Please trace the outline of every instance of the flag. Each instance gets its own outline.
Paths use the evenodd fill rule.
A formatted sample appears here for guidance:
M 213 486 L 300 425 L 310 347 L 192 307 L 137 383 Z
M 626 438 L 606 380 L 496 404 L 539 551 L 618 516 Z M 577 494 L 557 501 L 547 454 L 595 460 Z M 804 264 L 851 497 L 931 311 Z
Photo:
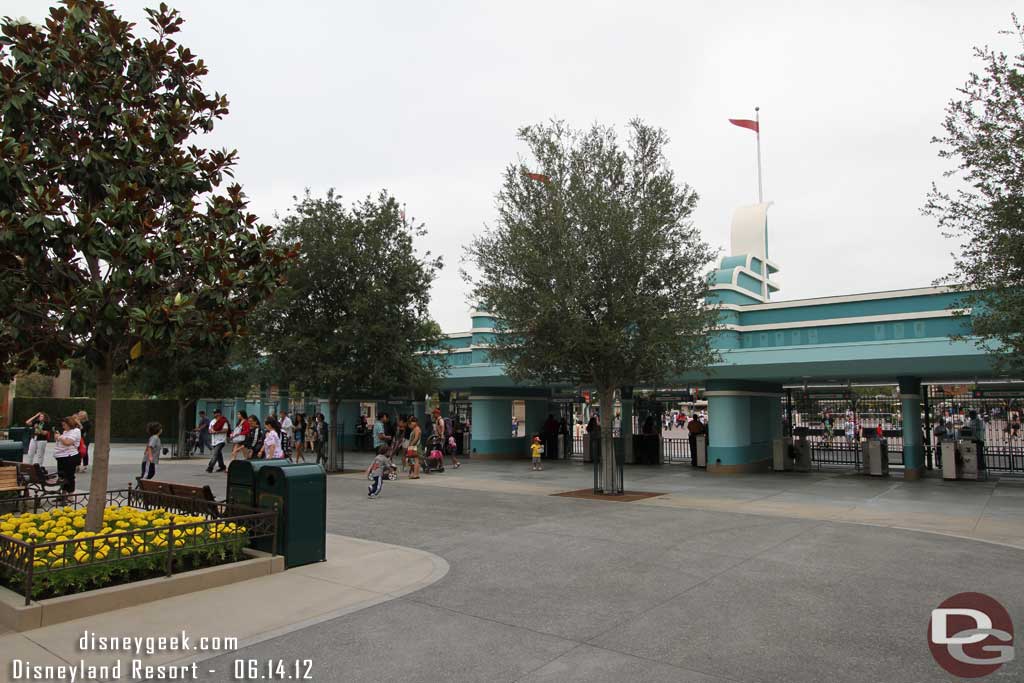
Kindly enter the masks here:
M 525 176 L 533 180 L 546 183 L 550 182 L 550 178 L 544 174 L 528 172 L 524 172 Z
M 759 133 L 759 124 L 756 120 L 742 119 L 731 119 L 730 117 L 729 122 L 734 125 L 752 130 Z

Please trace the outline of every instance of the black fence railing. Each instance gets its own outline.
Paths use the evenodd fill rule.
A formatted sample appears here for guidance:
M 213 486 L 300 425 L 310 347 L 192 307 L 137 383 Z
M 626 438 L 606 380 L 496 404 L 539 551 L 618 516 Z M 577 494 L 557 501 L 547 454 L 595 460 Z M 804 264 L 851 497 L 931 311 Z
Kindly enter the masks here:
M 257 539 L 269 539 L 272 555 L 277 553 L 277 511 L 244 506 L 234 503 L 200 501 L 171 495 L 129 488 L 107 491 L 107 505 L 133 509 L 141 512 L 159 509 L 165 511 L 167 523 L 133 528 L 128 524 L 107 526 L 108 532 L 82 537 L 47 539 L 38 542 L 34 539 L 16 538 L 6 533 L 0 535 L 0 578 L 10 585 L 20 585 L 27 606 L 33 597 L 33 587 L 41 583 L 54 585 L 59 583 L 56 577 L 83 568 L 113 568 L 117 563 L 152 572 L 158 563 L 166 577 L 204 551 L 224 550 L 225 555 L 237 555 L 244 546 Z M 11 501 L 22 511 L 37 513 L 73 512 L 88 505 L 89 497 L 87 493 L 38 496 Z M 174 521 L 183 514 L 204 519 L 180 523 Z
M 690 449 L 690 444 L 688 438 L 662 438 L 662 444 L 663 462 L 666 464 L 687 464 L 691 462 L 692 456 Z

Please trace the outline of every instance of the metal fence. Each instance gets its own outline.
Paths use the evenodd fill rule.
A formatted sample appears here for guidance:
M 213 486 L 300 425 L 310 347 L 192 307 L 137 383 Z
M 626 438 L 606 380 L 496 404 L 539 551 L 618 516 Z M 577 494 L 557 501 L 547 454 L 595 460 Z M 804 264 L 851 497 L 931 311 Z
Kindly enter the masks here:
M 49 540 L 37 543 L 0 534 L 0 573 L 11 582 L 21 584 L 26 606 L 30 603 L 34 584 L 40 580 L 85 567 L 109 567 L 141 558 L 160 559 L 165 575 L 169 577 L 184 559 L 194 555 L 201 549 L 228 545 L 231 539 L 223 539 L 225 529 L 244 527 L 246 541 L 270 539 L 272 555 L 277 553 L 277 511 L 243 506 L 235 503 L 198 501 L 188 498 L 130 488 L 107 491 L 107 506 L 117 505 L 146 510 L 158 508 L 204 517 L 203 521 L 177 524 L 171 519 L 168 525 L 120 530 L 79 539 Z M 50 512 L 68 507 L 78 509 L 88 506 L 89 492 L 73 494 L 58 494 L 4 501 L 26 512 Z M 45 564 L 35 560 L 45 555 L 59 560 Z M 101 557 L 95 552 L 100 545 L 109 549 Z
M 692 459 L 689 440 L 686 438 L 670 438 L 666 437 L 662 439 L 662 448 L 663 462 L 666 464 L 689 464 Z

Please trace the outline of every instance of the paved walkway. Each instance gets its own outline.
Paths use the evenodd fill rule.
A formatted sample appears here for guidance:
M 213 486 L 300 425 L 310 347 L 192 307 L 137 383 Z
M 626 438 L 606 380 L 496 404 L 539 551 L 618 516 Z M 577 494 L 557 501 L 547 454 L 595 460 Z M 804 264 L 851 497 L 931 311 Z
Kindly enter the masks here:
M 86 630 L 101 636 L 173 636 L 186 629 L 195 649 L 203 637 L 236 637 L 242 648 L 332 619 L 414 592 L 441 579 L 449 570 L 446 561 L 428 552 L 328 533 L 326 562 L 313 564 L 219 588 L 210 589 L 19 633 L 0 630 L 0 659 L 4 664 L 2 680 L 12 680 L 11 659 L 18 658 L 39 665 L 111 665 L 121 660 L 123 671 L 130 674 L 132 654 L 79 650 L 79 639 Z M 204 675 L 217 675 L 217 666 L 205 666 L 205 660 L 221 653 L 195 650 L 166 652 L 139 658 L 148 666 L 202 662 Z
M 800 473 L 773 473 L 738 475 L 713 475 L 686 465 L 625 468 L 626 489 L 666 494 L 641 501 L 637 505 L 727 512 L 853 523 L 938 533 L 1024 548 L 1024 481 L 1011 479 L 984 481 L 945 481 L 936 475 L 920 481 L 905 482 L 899 474 L 886 478 L 874 478 L 847 470 Z M 401 478 L 399 486 L 427 486 L 493 492 L 544 495 L 593 486 L 592 466 L 562 462 L 547 463 L 543 472 L 530 472 L 527 463 L 501 462 L 475 462 L 412 482 Z M 368 456 L 361 454 L 348 457 L 352 465 L 366 464 Z
M 977 589 L 1001 600 L 1018 624 L 1024 622 L 1024 485 L 1014 482 L 964 482 L 881 480 L 843 472 L 717 476 L 679 466 L 626 468 L 627 488 L 667 494 L 628 504 L 550 496 L 592 484 L 592 469 L 576 464 L 551 462 L 543 472 L 530 472 L 526 462 L 466 462 L 465 467 L 413 481 L 386 482 L 381 499 L 366 500 L 366 479 L 358 474 L 328 478 L 328 530 L 353 546 L 328 548 L 330 558 L 348 562 L 332 582 L 301 569 L 200 594 L 193 613 L 137 608 L 105 616 L 111 634 L 203 632 L 239 637 L 247 644 L 239 650 L 201 661 L 200 681 L 231 681 L 235 660 L 312 660 L 315 681 L 809 681 L 931 681 L 948 679 L 931 658 L 925 640 L 929 611 L 954 593 Z M 44 635 L 28 632 L 29 643 L 0 638 L 0 646 L 31 656 L 78 657 L 73 645 L 86 623 Z M 206 473 L 204 461 L 162 462 L 161 478 L 210 485 L 223 496 L 225 476 Z M 451 569 L 433 584 L 419 572 L 404 595 L 376 567 L 386 553 L 397 553 L 382 565 L 396 568 L 429 556 L 431 580 Z M 135 475 L 131 451 L 112 464 L 111 485 L 126 483 Z M 987 680 L 1024 680 L 1024 661 L 1018 659 Z M 359 551 L 371 542 L 387 544 L 388 552 Z M 348 455 L 349 467 L 365 464 L 368 455 Z M 267 612 L 285 626 L 258 625 Z M 276 600 L 268 610 L 260 595 Z M 263 591 L 255 583 L 276 580 Z

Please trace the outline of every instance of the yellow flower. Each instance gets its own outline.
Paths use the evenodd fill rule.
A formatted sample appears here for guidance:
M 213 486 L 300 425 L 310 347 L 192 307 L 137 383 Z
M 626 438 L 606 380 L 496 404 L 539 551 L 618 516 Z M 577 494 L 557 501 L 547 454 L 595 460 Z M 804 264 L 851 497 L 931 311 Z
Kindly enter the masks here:
M 86 552 L 81 550 L 75 553 L 74 556 L 75 560 L 79 563 L 83 563 L 87 562 L 90 558 L 90 554 Z
M 62 567 L 67 565 L 67 560 L 63 558 L 55 559 L 51 565 L 53 568 Z

